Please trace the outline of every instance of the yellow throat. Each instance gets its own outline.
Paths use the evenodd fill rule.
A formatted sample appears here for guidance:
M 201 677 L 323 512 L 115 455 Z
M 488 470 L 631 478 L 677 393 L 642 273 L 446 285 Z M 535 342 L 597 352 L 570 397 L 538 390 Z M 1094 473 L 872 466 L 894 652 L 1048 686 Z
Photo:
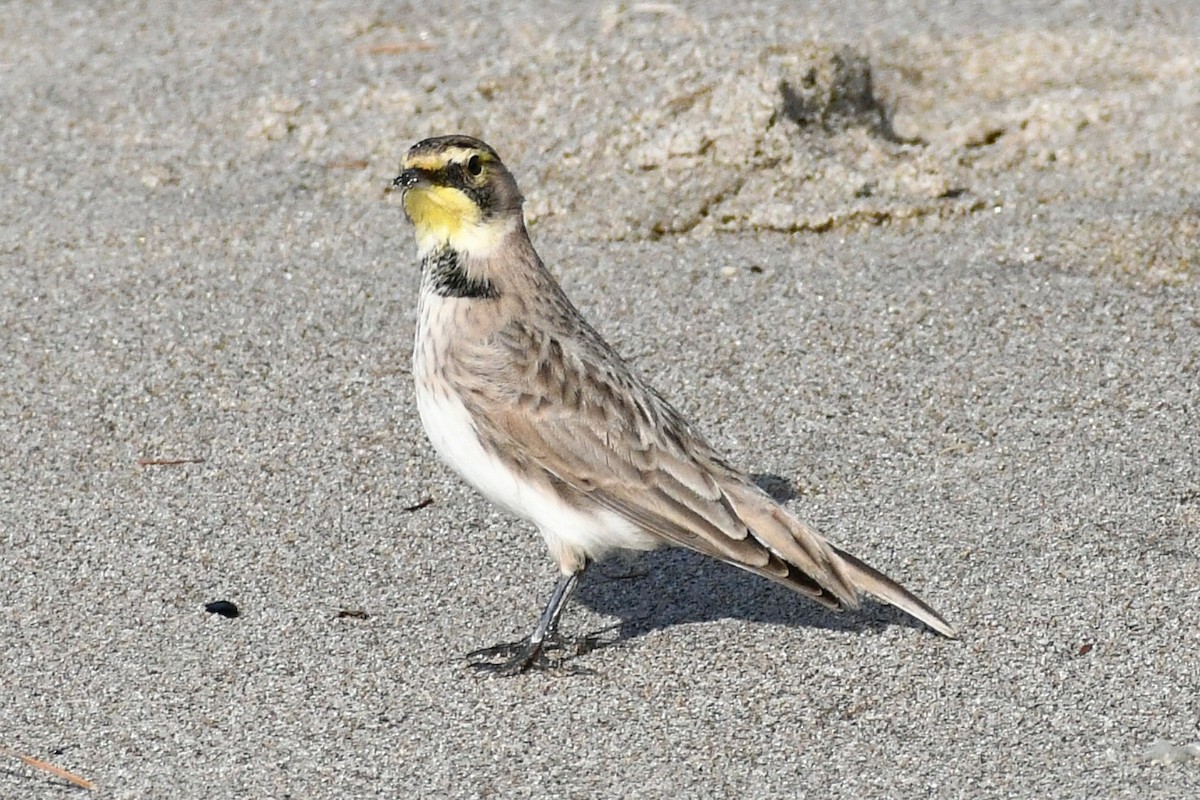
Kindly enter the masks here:
M 458 189 L 444 186 L 418 186 L 405 192 L 403 200 L 405 209 L 414 226 L 419 249 L 423 252 L 442 244 L 447 244 L 456 251 L 466 251 L 474 249 L 493 237 L 485 235 L 488 226 L 483 224 L 480 209 L 468 196 Z

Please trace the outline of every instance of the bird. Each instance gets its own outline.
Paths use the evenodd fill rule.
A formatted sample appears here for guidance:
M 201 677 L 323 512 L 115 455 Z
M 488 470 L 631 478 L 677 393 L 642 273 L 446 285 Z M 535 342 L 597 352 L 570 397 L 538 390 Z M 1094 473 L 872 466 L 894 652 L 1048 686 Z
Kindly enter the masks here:
M 480 139 L 458 134 L 424 139 L 408 149 L 394 183 L 414 231 L 421 273 L 412 368 L 418 413 L 432 446 L 447 465 L 495 505 L 536 527 L 560 571 L 550 596 L 527 637 L 467 654 L 474 667 L 503 676 L 559 664 L 549 654 L 564 641 L 558 629 L 564 608 L 588 566 L 615 550 L 650 550 L 665 545 L 683 547 L 765 577 L 834 610 L 857 609 L 863 593 L 897 607 L 945 637 L 956 638 L 957 630 L 917 595 L 829 541 L 767 494 L 748 474 L 731 465 L 666 398 L 640 377 L 583 317 L 537 254 L 526 228 L 519 185 L 496 151 Z

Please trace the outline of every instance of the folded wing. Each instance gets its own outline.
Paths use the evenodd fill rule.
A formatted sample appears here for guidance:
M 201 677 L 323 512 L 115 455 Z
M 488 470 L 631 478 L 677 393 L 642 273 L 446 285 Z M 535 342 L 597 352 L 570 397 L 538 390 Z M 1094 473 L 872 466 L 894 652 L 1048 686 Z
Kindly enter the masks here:
M 576 502 L 589 502 L 618 514 L 666 542 L 691 549 L 777 581 L 833 609 L 858 607 L 858 594 L 865 591 L 906 611 L 945 635 L 955 636 L 954 629 L 918 598 L 871 567 L 834 546 L 775 502 L 743 473 L 728 465 L 666 400 L 632 374 L 620 358 L 590 328 L 563 338 L 523 328 L 511 341 L 495 338 L 482 358 L 507 360 L 494 374 L 506 376 L 508 383 L 485 383 L 468 387 L 464 397 L 485 441 L 491 441 L 544 473 Z M 592 336 L 586 357 L 571 344 Z

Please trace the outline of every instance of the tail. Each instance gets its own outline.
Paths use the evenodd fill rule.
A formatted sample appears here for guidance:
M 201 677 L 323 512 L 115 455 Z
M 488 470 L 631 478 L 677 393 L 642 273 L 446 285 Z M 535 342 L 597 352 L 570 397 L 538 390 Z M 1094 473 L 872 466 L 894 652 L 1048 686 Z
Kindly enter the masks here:
M 910 591 L 874 568 L 859 559 L 835 546 L 830 545 L 831 549 L 841 560 L 855 588 L 902 610 L 944 636 L 957 639 L 958 631 L 930 606 Z
M 896 607 L 948 638 L 957 638 L 957 630 L 920 598 L 863 561 L 831 544 L 812 528 L 789 513 L 756 486 L 733 487 L 726 485 L 723 489 L 737 515 L 748 527 L 752 536 L 771 554 L 766 566 L 731 562 L 783 584 L 834 610 L 859 607 L 859 594 L 865 593 Z

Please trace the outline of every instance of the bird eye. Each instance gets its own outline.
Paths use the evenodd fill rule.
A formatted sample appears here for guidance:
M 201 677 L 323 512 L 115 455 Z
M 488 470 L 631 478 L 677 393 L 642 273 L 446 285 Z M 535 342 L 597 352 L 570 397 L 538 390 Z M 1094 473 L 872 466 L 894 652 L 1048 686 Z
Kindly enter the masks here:
M 472 177 L 477 177 L 482 173 L 483 169 L 481 160 L 478 155 L 473 155 L 467 160 L 466 167 L 468 172 Z

